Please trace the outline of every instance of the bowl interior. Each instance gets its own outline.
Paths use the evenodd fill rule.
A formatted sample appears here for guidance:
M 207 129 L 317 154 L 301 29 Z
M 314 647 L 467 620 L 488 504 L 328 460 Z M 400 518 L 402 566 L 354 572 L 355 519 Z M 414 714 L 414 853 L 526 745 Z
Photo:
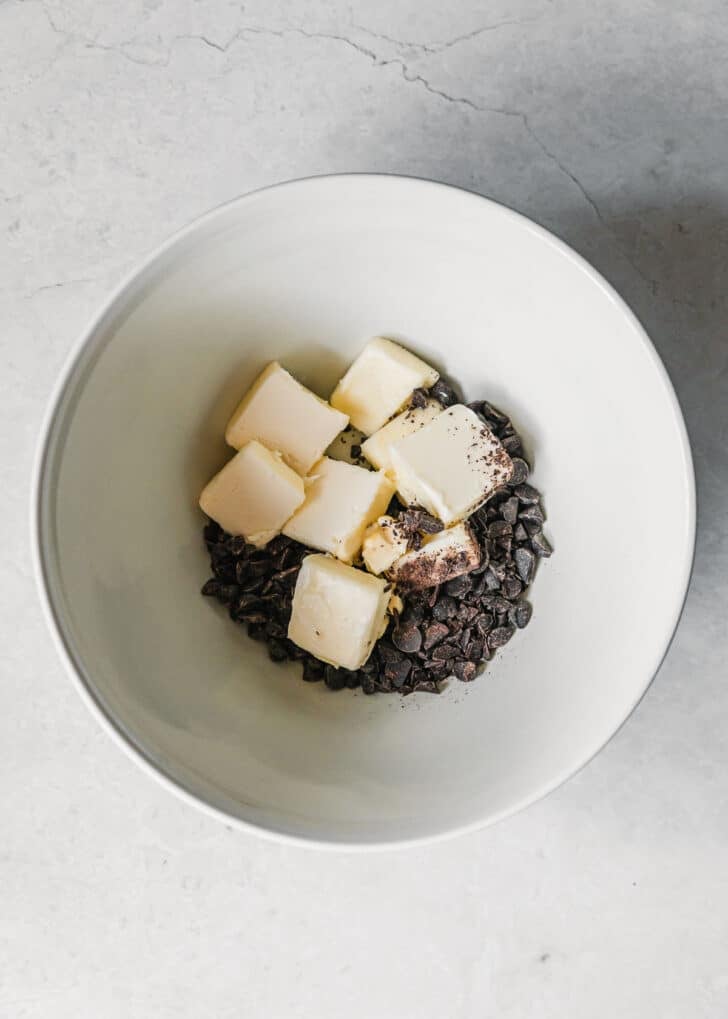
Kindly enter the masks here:
M 576 770 L 609 738 L 641 696 L 667 648 L 686 588 L 694 537 L 692 476 L 682 420 L 663 369 L 637 323 L 592 270 L 551 237 L 514 213 L 475 196 L 424 182 L 391 178 L 347 177 L 306 181 L 260 192 L 213 213 L 171 242 L 121 291 L 94 327 L 67 379 L 52 421 L 41 474 L 39 532 L 42 571 L 53 615 L 68 654 L 93 698 L 130 744 L 163 774 L 210 806 L 266 829 L 304 838 L 353 843 L 387 842 L 429 836 L 494 819 L 536 798 Z M 511 413 L 535 464 L 534 481 L 543 491 L 555 556 L 540 569 L 532 590 L 533 620 L 472 685 L 454 684 L 441 696 L 373 697 L 301 683 L 296 667 L 277 665 L 198 590 L 209 573 L 196 501 L 200 488 L 230 454 L 221 437 L 230 411 L 265 362 L 275 357 L 324 397 L 369 336 L 380 333 L 400 339 L 463 385 L 467 400 L 485 396 Z

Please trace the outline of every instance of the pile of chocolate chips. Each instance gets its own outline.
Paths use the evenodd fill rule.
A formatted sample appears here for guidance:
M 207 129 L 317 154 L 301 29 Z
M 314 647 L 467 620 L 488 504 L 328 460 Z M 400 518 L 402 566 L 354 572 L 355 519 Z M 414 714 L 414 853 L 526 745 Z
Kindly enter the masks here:
M 324 664 L 286 638 L 299 566 L 309 549 L 281 534 L 260 550 L 241 539 L 227 534 L 213 521 L 205 526 L 204 537 L 210 556 L 213 575 L 202 588 L 203 595 L 214 597 L 227 606 L 231 619 L 246 625 L 249 637 L 266 643 L 272 661 L 301 661 L 304 681 L 322 681 L 332 690 L 361 688 L 366 695 L 378 692 L 440 692 L 442 681 L 453 675 L 465 683 L 474 679 L 481 665 L 531 619 L 531 604 L 523 597 L 534 576 L 538 559 L 551 556 L 551 548 L 542 531 L 544 515 L 538 491 L 527 483 L 529 469 L 520 439 L 507 416 L 485 401 L 468 404 L 497 435 L 513 460 L 514 470 L 510 483 L 497 491 L 469 520 L 482 552 L 481 566 L 438 587 L 399 593 L 403 601 L 402 613 L 394 614 L 388 628 L 361 670 L 351 671 Z M 395 499 L 389 509 L 408 531 L 412 547 L 420 544 L 422 534 L 431 533 L 438 523 L 424 511 L 403 508 Z M 455 390 L 441 379 L 427 394 L 447 407 L 460 402 Z M 424 394 L 415 390 L 412 405 L 421 405 Z

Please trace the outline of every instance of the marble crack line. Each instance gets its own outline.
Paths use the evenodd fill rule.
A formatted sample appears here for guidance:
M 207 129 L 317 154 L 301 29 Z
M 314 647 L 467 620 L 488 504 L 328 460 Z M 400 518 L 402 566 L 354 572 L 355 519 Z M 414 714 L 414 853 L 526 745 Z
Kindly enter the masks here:
M 81 278 L 75 278 L 42 285 L 23 295 L 23 300 L 31 300 L 41 293 L 47 291 L 54 290 L 76 285 L 80 285 L 99 282 L 99 278 L 95 277 L 85 277 Z
M 657 283 L 646 275 L 627 253 L 611 226 L 606 222 L 597 203 L 578 178 L 547 145 L 533 127 L 527 113 L 512 108 L 481 105 L 466 96 L 456 96 L 436 87 L 421 73 L 412 72 L 406 62 L 400 58 L 382 58 L 373 50 L 344 35 L 332 33 L 315 32 L 296 27 L 275 30 L 261 26 L 248 26 L 240 28 L 226 43 L 218 43 L 205 36 L 180 36 L 176 38 L 196 39 L 224 54 L 241 38 L 247 35 L 263 35 L 281 38 L 294 34 L 310 39 L 334 41 L 347 46 L 365 57 L 376 67 L 394 66 L 398 68 L 403 79 L 410 84 L 417 84 L 431 94 L 449 103 L 465 107 L 477 113 L 495 115 L 518 120 L 526 132 L 546 157 L 572 184 L 589 207 L 598 223 L 612 238 L 625 259 L 638 276 L 656 293 Z M 484 26 L 466 35 L 456 37 L 441 47 L 445 48 L 506 24 L 502 22 L 491 26 Z
M 496 115 L 519 120 L 524 129 L 543 153 L 573 185 L 590 208 L 597 221 L 615 241 L 624 258 L 641 279 L 655 292 L 657 287 L 656 281 L 648 278 L 626 252 L 613 230 L 605 220 L 596 202 L 577 177 L 546 144 L 534 129 L 526 113 L 505 107 L 492 107 L 479 104 L 465 96 L 456 96 L 436 87 L 422 74 L 412 72 L 406 62 L 400 58 L 381 58 L 374 50 L 342 34 L 310 31 L 299 27 L 276 29 L 255 25 L 240 27 L 226 43 L 220 43 L 204 34 L 189 34 L 175 36 L 165 56 L 160 60 L 146 60 L 127 53 L 124 49 L 137 40 L 131 40 L 113 46 L 99 43 L 67 32 L 56 25 L 46 3 L 41 4 L 53 31 L 67 38 L 75 38 L 89 48 L 115 52 L 134 63 L 149 66 L 168 66 L 175 42 L 183 40 L 197 41 L 225 55 L 241 38 L 253 35 L 281 38 L 296 35 L 313 40 L 329 40 L 346 46 L 368 59 L 374 67 L 396 66 L 406 82 L 417 85 L 446 102 L 465 107 L 477 113 Z M 466 40 L 515 22 L 511 20 L 484 26 L 440 44 L 418 44 L 423 51 L 439 52 Z
M 541 21 L 545 14 L 541 14 L 531 18 L 509 19 L 481 26 L 469 32 L 458 35 L 448 40 L 437 42 L 424 43 L 407 40 L 398 39 L 383 33 L 376 32 L 361 25 L 355 25 L 354 27 L 368 36 L 391 44 L 399 48 L 416 50 L 428 55 L 441 53 L 463 42 L 472 40 L 480 36 L 505 27 L 527 25 Z

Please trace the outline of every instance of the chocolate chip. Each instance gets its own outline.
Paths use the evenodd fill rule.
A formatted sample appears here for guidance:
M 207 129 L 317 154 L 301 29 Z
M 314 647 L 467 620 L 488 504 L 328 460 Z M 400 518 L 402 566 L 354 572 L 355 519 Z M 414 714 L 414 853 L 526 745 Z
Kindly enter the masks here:
M 448 627 L 440 622 L 433 622 L 426 628 L 423 643 L 424 650 L 429 650 L 448 635 L 449 631 Z
M 523 451 L 521 440 L 518 435 L 513 434 L 502 438 L 502 444 L 506 451 L 511 457 L 520 455 Z
M 425 607 L 421 604 L 408 601 L 400 617 L 400 625 L 415 626 L 419 626 L 423 621 L 425 617 Z
M 410 660 L 404 659 L 399 662 L 393 662 L 388 664 L 385 669 L 385 675 L 395 689 L 399 689 L 403 686 L 410 674 L 412 668 L 412 664 Z
M 264 641 L 266 638 L 265 631 L 265 627 L 262 625 L 254 623 L 248 623 L 247 630 L 248 636 L 257 641 Z
M 524 525 L 519 521 L 514 528 L 514 540 L 519 543 L 527 541 L 529 537 Z
M 529 584 L 533 578 L 535 567 L 535 557 L 532 551 L 525 548 L 517 548 L 514 553 L 514 559 L 519 576 L 525 585 Z
M 541 531 L 538 531 L 531 539 L 531 545 L 532 549 L 537 556 L 543 558 L 549 558 L 552 554 L 552 547 Z
M 510 609 L 510 603 L 500 595 L 488 594 L 483 597 L 482 602 L 483 607 L 498 614 L 507 613 Z
M 514 457 L 512 460 L 513 468 L 510 480 L 510 485 L 517 486 L 526 482 L 530 472 L 528 464 L 522 457 Z
M 454 598 L 444 594 L 435 604 L 432 609 L 432 614 L 434 619 L 440 622 L 444 622 L 453 617 L 457 610 L 457 605 Z
M 509 626 L 502 626 L 493 630 L 488 637 L 488 642 L 491 648 L 499 648 L 505 645 L 511 638 L 515 631 L 513 627 Z
M 404 626 L 400 625 L 393 630 L 391 636 L 392 641 L 397 648 L 406 653 L 414 653 L 420 650 L 422 643 L 422 633 L 414 626 Z
M 521 629 L 525 627 L 531 619 L 532 611 L 532 606 L 527 601 L 518 601 L 512 608 L 509 614 L 509 618 L 512 624 Z
M 510 420 L 507 415 L 498 409 L 493 405 L 487 401 L 483 401 L 482 411 L 487 418 L 494 423 L 497 428 L 502 429 L 506 427 L 510 424 Z
M 503 581 L 501 589 L 505 598 L 512 600 L 518 597 L 522 590 L 522 583 L 517 578 L 508 576 Z
M 488 634 L 494 625 L 494 618 L 492 614 L 488 613 L 483 613 L 476 618 L 474 625 L 481 637 L 486 638 Z
M 470 640 L 464 649 L 467 658 L 471 661 L 475 662 L 476 664 L 481 661 L 483 657 L 484 643 L 482 640 Z
M 435 399 L 445 408 L 449 407 L 460 402 L 458 395 L 453 387 L 440 378 L 429 391 L 429 395 Z
M 433 661 L 448 661 L 454 658 L 458 653 L 458 648 L 452 645 L 452 643 L 448 641 L 447 643 L 436 646 L 431 653 L 431 657 Z
M 477 668 L 475 662 L 464 660 L 460 660 L 455 663 L 453 672 L 457 679 L 464 682 L 469 682 L 475 679 Z
M 427 392 L 423 388 L 418 388 L 413 391 L 410 400 L 410 408 L 422 408 L 426 406 L 428 398 Z
M 381 661 L 385 663 L 400 661 L 404 655 L 400 651 L 384 640 L 380 640 L 377 646 L 377 651 Z
M 540 499 L 540 494 L 534 487 L 529 484 L 523 483 L 515 486 L 514 493 L 523 505 L 533 505 L 538 503 Z
M 304 662 L 302 676 L 306 682 L 317 682 L 322 680 L 324 675 L 324 664 L 313 657 L 308 657 Z
M 516 496 L 512 496 L 500 504 L 500 511 L 504 521 L 506 521 L 511 526 L 516 524 L 519 507 L 519 501 Z
M 445 590 L 447 595 L 458 598 L 462 597 L 472 589 L 472 580 L 468 574 L 463 574 L 448 581 L 445 585 Z
M 288 657 L 288 653 L 284 644 L 280 641 L 276 639 L 269 640 L 268 649 L 269 657 L 274 661 L 278 662 L 286 660 Z
M 338 669 L 331 665 L 326 665 L 324 673 L 324 681 L 327 687 L 332 690 L 340 690 L 347 686 L 346 679 L 345 670 Z
M 443 523 L 435 517 L 424 511 L 422 511 L 420 516 L 419 525 L 419 530 L 426 534 L 435 534 L 441 532 L 444 528 Z
M 513 530 L 512 524 L 504 519 L 499 520 L 495 520 L 488 525 L 487 532 L 489 538 L 494 539 L 499 539 L 512 536 Z

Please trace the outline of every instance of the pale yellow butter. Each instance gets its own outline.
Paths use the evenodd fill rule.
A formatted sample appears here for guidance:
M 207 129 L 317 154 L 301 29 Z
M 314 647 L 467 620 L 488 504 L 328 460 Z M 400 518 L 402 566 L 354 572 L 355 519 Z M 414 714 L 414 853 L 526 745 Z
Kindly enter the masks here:
M 487 499 L 500 486 L 507 482 L 512 472 L 512 461 L 498 439 L 473 411 L 462 405 L 456 405 L 444 411 L 417 431 L 393 443 L 390 450 L 391 469 L 399 494 L 407 503 L 420 505 L 448 525 L 465 518 Z
M 279 450 L 288 464 L 304 476 L 334 439 L 349 424 L 347 415 L 331 406 L 296 380 L 276 362 L 271 362 L 258 377 L 241 401 L 227 424 L 225 435 L 227 443 L 238 449 L 251 439 L 256 439 L 271 450 Z
M 385 581 L 327 556 L 314 553 L 304 559 L 296 581 L 288 632 L 289 639 L 319 659 L 337 667 L 356 670 L 366 662 L 378 637 L 386 626 L 386 615 L 390 594 Z
M 287 536 L 313 549 L 332 554 L 349 564 L 359 554 L 367 525 L 380 516 L 387 507 L 394 492 L 394 483 L 382 472 L 375 472 L 324 456 L 315 466 L 306 483 L 306 497 L 303 504 L 287 523 L 283 531 Z
M 429 399 L 423 407 L 412 407 L 399 414 L 368 438 L 361 446 L 362 454 L 377 468 L 389 472 L 391 468 L 391 458 L 390 451 L 393 443 L 417 431 L 436 417 L 443 411 L 442 405 L 434 399 Z
M 435 384 L 439 376 L 438 372 L 412 353 L 390 340 L 379 337 L 370 341 L 345 374 L 332 394 L 330 400 L 332 406 L 348 415 L 353 425 L 367 435 L 371 435 L 379 429 L 404 406 L 414 389 L 421 387 L 428 388 Z
M 280 532 L 286 521 L 304 501 L 305 493 L 303 479 L 283 462 L 279 453 L 270 451 L 260 443 L 254 440 L 249 442 L 214 476 L 201 493 L 199 503 L 205 513 L 231 534 L 244 536 L 248 542 L 261 547 Z
M 403 530 L 392 517 L 386 515 L 380 517 L 377 521 L 369 525 L 365 533 L 362 548 L 362 557 L 366 567 L 371 572 L 378 575 L 390 569 L 397 559 L 407 551 L 408 542 Z

